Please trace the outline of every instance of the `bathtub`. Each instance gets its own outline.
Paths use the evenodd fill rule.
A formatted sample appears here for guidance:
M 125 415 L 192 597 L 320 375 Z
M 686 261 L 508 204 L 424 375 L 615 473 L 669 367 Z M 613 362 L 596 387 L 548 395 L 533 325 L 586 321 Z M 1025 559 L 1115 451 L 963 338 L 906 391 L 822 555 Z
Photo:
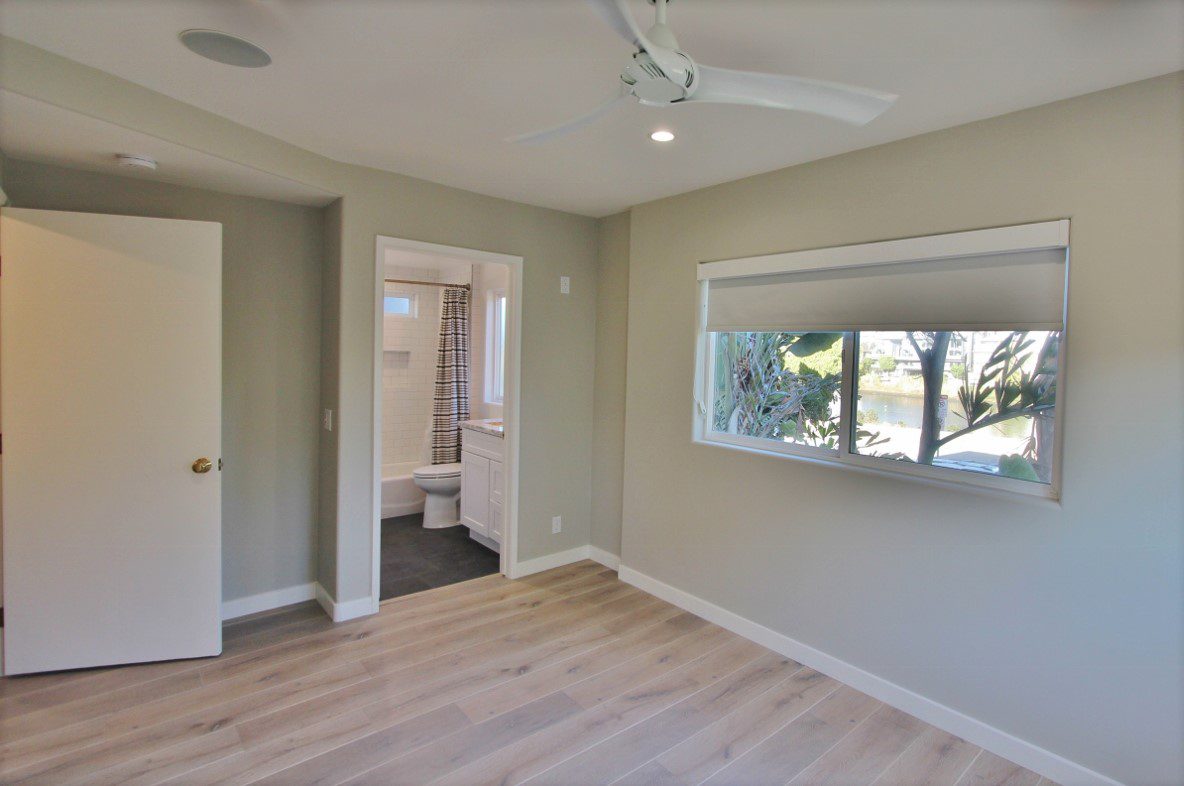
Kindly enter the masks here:
M 382 469 L 381 494 L 381 518 L 387 518 L 424 512 L 425 493 L 418 488 L 413 481 L 412 474 L 415 469 L 422 465 L 422 462 L 407 462 L 394 464 L 383 464 Z

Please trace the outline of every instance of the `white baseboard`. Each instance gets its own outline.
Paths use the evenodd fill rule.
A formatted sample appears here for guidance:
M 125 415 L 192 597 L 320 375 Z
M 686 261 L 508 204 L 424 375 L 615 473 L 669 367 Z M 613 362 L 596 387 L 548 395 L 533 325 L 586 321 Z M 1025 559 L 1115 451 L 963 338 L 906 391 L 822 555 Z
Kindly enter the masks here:
M 826 675 L 935 726 L 1066 786 L 1089 785 L 1121 786 L 1117 781 L 964 714 L 705 600 L 621 564 L 618 569 L 621 580 Z
M 335 622 L 341 622 L 377 613 L 378 609 L 375 599 L 369 597 L 365 597 L 343 602 L 337 602 L 319 582 L 315 584 L 315 599 L 330 618 Z
M 616 570 L 619 562 L 619 558 L 600 548 L 588 545 L 584 545 L 553 554 L 529 560 L 518 562 L 514 578 L 519 578 L 536 573 L 560 567 L 577 562 L 590 559 Z
M 519 578 L 588 559 L 587 546 L 581 546 L 564 551 L 528 560 L 517 562 L 514 578 Z
M 313 599 L 315 595 L 314 583 L 310 583 L 298 585 L 225 601 L 221 604 L 221 616 L 224 621 Z
M 588 548 L 587 558 L 593 560 L 614 570 L 618 570 L 620 561 L 619 556 L 591 544 Z

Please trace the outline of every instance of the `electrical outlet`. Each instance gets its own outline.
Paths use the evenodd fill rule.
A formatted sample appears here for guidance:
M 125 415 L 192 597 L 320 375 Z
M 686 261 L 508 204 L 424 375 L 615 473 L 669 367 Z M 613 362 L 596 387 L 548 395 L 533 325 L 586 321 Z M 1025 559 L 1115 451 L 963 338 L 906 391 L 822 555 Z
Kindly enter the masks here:
M 570 277 L 566 276 L 560 276 L 560 294 L 570 294 Z
M 554 516 L 552 519 L 552 534 L 559 534 L 562 529 L 562 516 Z
M 332 432 L 333 428 L 333 409 L 323 409 L 322 416 L 322 426 L 324 430 Z

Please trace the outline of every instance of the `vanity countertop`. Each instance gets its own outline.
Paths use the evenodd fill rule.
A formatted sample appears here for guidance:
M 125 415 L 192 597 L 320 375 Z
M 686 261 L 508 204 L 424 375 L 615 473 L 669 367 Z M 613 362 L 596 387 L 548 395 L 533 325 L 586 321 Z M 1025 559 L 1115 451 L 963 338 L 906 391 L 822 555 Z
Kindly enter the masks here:
M 469 429 L 501 438 L 504 437 L 504 425 L 502 419 L 481 419 L 461 421 L 460 426 L 463 428 Z

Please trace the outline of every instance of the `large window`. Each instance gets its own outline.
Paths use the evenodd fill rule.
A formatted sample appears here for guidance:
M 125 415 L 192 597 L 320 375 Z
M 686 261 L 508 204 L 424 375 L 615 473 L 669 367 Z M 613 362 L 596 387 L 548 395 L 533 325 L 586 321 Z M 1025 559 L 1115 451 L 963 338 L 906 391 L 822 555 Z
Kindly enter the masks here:
M 1057 493 L 1058 383 L 1062 375 L 1064 281 L 1066 273 L 1067 221 L 703 265 L 703 323 L 697 439 L 703 441 L 917 476 L 1055 497 Z
M 863 455 L 1046 483 L 1052 481 L 1053 435 L 1060 336 L 1058 331 L 861 332 L 856 335 L 857 356 L 854 418 L 860 433 L 874 438 L 852 442 L 851 451 Z
M 712 432 L 754 439 L 833 449 L 838 445 L 843 357 L 843 335 L 838 333 L 722 332 L 714 335 L 714 393 L 712 405 Z

